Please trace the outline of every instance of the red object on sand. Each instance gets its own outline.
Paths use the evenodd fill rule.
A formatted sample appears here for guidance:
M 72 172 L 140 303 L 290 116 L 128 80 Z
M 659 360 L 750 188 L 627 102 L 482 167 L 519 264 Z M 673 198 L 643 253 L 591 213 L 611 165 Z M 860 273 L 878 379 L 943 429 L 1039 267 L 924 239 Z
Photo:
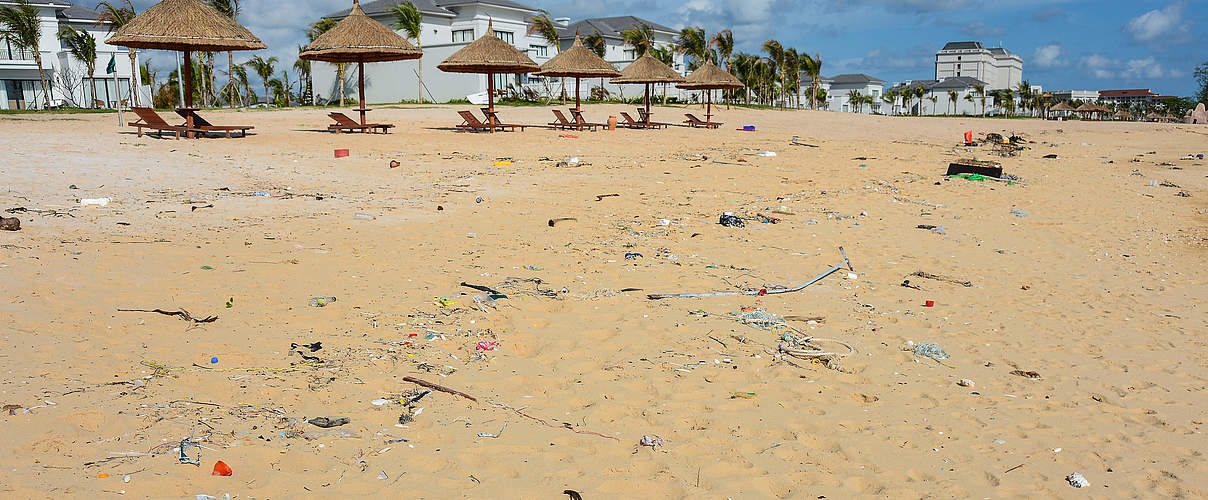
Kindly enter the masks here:
M 965 143 L 969 143 L 973 142 L 973 134 L 971 130 L 966 132 L 964 136 L 965 140 Z
M 934 307 L 935 303 L 933 300 L 927 300 L 924 305 L 926 307 Z
M 336 158 L 341 158 L 348 157 L 350 153 L 349 149 L 337 149 L 334 151 L 335 157 Z
M 214 468 L 212 474 L 214 476 L 230 476 L 233 474 L 233 470 L 226 464 L 222 461 L 215 462 Z

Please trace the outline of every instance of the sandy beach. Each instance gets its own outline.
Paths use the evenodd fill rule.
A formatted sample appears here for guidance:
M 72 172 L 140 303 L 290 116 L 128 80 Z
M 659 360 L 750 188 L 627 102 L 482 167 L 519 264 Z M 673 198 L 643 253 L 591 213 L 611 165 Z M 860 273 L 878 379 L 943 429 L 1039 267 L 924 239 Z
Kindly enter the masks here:
M 721 130 L 529 131 L 491 134 L 457 133 L 457 106 L 378 107 L 369 118 L 399 125 L 390 135 L 327 134 L 325 110 L 208 111 L 211 122 L 255 125 L 246 139 L 141 139 L 110 115 L 1 115 L 0 215 L 21 219 L 20 231 L 0 231 L 1 447 L 0 494 L 8 498 L 351 498 L 565 498 L 569 488 L 588 500 L 625 498 L 1197 498 L 1208 496 L 1205 426 L 1208 323 L 1208 161 L 1208 127 L 1189 125 L 866 116 L 832 112 L 718 109 Z M 650 300 L 646 294 L 759 290 L 798 286 L 842 262 L 841 246 L 852 264 L 795 293 Z M 846 342 L 855 353 L 825 361 L 789 356 L 777 350 L 807 336 Z M 1013 182 L 946 178 L 948 163 L 966 157 L 998 161 Z M 994 157 L 991 146 L 958 147 L 965 130 L 1021 136 L 1030 142 L 1014 157 Z M 502 107 L 499 114 L 509 123 L 544 124 L 553 118 L 546 107 Z M 586 118 L 601 121 L 631 107 L 587 105 Z M 654 119 L 677 122 L 698 108 L 658 108 Z M 913 350 L 933 342 L 950 357 L 934 360 Z M 421 379 L 475 398 L 424 389 L 403 377 Z M 318 417 L 348 417 L 348 424 L 326 428 L 307 422 Z M 744 220 L 743 228 L 718 224 L 726 211 Z M 1090 483 L 1077 490 L 1065 478 L 1076 471 Z M 189 318 L 121 309 L 187 311 Z M 234 470 L 229 477 L 211 475 L 217 460 Z M 106 206 L 80 206 L 79 199 L 112 198 Z M 816 346 L 846 354 L 840 343 L 820 341 Z M 313 297 L 336 297 L 322 308 L 309 305 Z

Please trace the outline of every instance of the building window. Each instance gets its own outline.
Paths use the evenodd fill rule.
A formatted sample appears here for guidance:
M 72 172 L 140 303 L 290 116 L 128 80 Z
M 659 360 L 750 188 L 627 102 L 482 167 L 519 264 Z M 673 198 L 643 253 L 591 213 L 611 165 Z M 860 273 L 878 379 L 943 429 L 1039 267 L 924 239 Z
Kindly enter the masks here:
M 514 33 L 505 31 L 495 31 L 496 37 L 510 44 L 514 44 Z
M 466 43 L 474 41 L 474 29 L 469 29 L 467 30 L 456 30 L 452 31 L 452 43 Z
M 624 49 L 624 56 L 626 60 L 636 60 L 638 56 L 636 49 Z
M 6 37 L 0 40 L 0 60 L 13 60 L 28 61 L 33 60 L 33 53 L 22 48 L 18 45 Z
M 114 78 L 82 78 L 82 94 L 84 98 L 83 106 L 88 107 L 98 106 L 112 109 L 116 104 L 119 98 L 128 106 L 130 105 L 130 81 L 126 78 L 118 78 L 118 88 L 114 88 Z M 93 86 L 92 80 L 95 80 L 96 94 L 95 98 L 91 95 Z M 94 102 L 94 99 L 101 102 Z
M 548 47 L 544 45 L 530 45 L 530 52 L 534 55 L 538 57 L 548 57 Z

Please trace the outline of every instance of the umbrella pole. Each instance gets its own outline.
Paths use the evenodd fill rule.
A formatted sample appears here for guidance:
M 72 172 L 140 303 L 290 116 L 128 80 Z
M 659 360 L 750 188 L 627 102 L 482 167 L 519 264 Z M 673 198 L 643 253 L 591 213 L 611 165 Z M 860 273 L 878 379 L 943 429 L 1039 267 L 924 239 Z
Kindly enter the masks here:
M 488 117 L 487 115 L 488 123 L 493 126 L 490 128 L 490 132 L 493 133 L 495 124 L 494 115 L 495 112 L 493 104 L 494 100 L 494 91 L 493 76 L 492 72 L 487 74 L 488 80 Z
M 706 104 L 707 108 L 706 115 L 706 123 L 711 124 L 711 103 L 712 91 L 708 89 L 706 91 L 707 95 L 706 96 Z
M 364 61 L 358 61 L 358 91 L 360 106 L 359 110 L 361 121 L 361 125 L 365 127 L 366 121 L 366 105 L 364 85 Z M 369 129 L 362 129 L 364 133 Z
M 191 110 L 193 104 L 192 87 L 192 77 L 191 52 L 185 49 L 184 54 L 183 73 L 182 78 L 184 81 L 184 107 L 189 110 L 186 115 L 186 126 L 189 130 L 186 131 L 186 138 L 194 138 L 193 130 L 194 126 L 193 112 Z
M 576 106 L 576 111 L 581 112 L 580 93 L 580 78 L 576 76 L 575 80 Z
M 650 123 L 650 92 L 652 84 L 647 83 L 649 84 L 645 84 L 645 100 L 646 120 L 646 124 L 649 125 Z

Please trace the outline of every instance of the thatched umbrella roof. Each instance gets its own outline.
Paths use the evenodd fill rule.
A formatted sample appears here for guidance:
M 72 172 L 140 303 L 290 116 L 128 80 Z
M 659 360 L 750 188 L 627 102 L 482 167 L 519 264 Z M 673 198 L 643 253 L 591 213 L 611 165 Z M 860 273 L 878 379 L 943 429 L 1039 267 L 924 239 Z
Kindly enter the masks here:
M 1115 117 L 1122 120 L 1132 120 L 1135 118 L 1134 115 L 1127 111 L 1121 110 L 1115 114 Z
M 527 73 L 537 71 L 540 67 L 525 54 L 510 44 L 496 37 L 493 28 L 493 23 L 489 21 L 488 30 L 483 36 L 454 53 L 436 67 L 444 72 L 497 74 L 504 73 Z
M 108 44 L 132 48 L 186 51 L 214 51 L 257 50 L 267 48 L 256 36 L 235 21 L 225 16 L 206 3 L 199 0 L 164 0 L 138 15 L 104 42 Z
M 575 39 L 571 47 L 561 52 L 540 67 L 540 71 L 536 74 L 541 76 L 595 78 L 615 77 L 621 74 L 614 66 L 603 59 L 582 44 L 580 37 L 577 32 Z
M 1150 112 L 1144 117 L 1147 119 L 1155 120 L 1159 120 L 1164 118 L 1162 114 L 1155 112 Z
M 642 84 L 675 83 L 683 82 L 684 78 L 673 69 L 655 58 L 648 51 L 620 72 L 621 76 L 609 80 L 615 84 Z
M 1050 111 L 1075 111 L 1075 108 L 1065 101 L 1063 101 L 1050 108 Z
M 334 63 L 375 62 L 416 59 L 421 58 L 424 53 L 394 31 L 364 14 L 358 3 L 354 1 L 353 7 L 349 15 L 316 39 L 299 54 L 300 58 Z
M 688 76 L 683 83 L 677 85 L 678 88 L 690 90 L 725 89 L 733 89 L 745 87 L 743 83 L 732 75 L 711 62 L 707 62 Z

